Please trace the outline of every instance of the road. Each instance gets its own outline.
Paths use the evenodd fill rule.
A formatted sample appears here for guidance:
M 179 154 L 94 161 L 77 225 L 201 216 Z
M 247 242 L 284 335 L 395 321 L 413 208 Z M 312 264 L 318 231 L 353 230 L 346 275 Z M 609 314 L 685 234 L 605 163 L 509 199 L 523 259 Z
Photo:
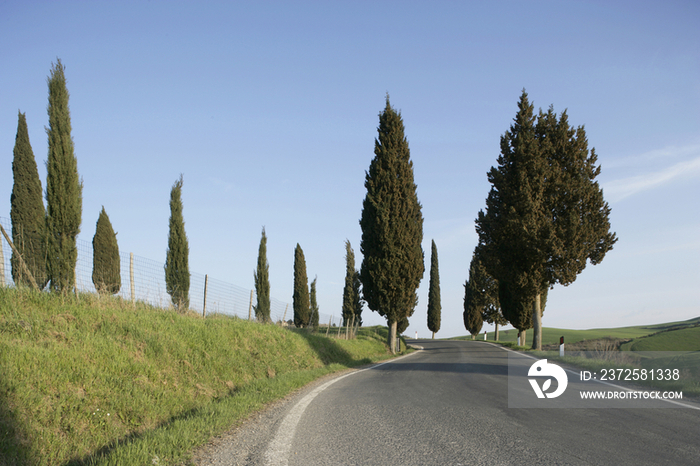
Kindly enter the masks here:
M 239 431 L 199 464 L 340 465 L 603 465 L 697 465 L 700 461 L 700 409 L 528 409 L 508 407 L 508 351 L 479 341 L 415 341 L 425 349 L 408 356 L 316 384 Z M 523 358 L 523 368 L 535 361 Z

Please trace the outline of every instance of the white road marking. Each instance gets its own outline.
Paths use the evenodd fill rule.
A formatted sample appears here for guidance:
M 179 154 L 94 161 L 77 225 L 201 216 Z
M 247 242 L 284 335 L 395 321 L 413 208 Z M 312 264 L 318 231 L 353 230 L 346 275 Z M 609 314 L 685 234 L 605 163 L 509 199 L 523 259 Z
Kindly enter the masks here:
M 393 362 L 419 352 L 417 352 L 386 361 L 361 370 L 354 371 L 336 378 L 314 389 L 300 400 L 289 412 L 283 420 L 278 429 L 277 433 L 271 442 L 265 454 L 265 464 L 269 466 L 287 466 L 289 453 L 294 435 L 298 424 L 306 408 L 316 396 L 331 385 L 344 378 L 364 371 L 373 369 L 382 365 Z

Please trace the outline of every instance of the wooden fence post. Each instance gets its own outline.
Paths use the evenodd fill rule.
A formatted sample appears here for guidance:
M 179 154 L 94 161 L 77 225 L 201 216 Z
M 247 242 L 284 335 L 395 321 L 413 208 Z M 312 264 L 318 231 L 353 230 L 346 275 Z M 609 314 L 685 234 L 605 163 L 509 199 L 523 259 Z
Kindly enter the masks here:
M 328 336 L 332 322 L 332 315 L 329 319 L 329 322 L 326 334 L 326 337 L 328 337 Z
M 22 257 L 16 249 L 14 245 L 3 227 L 0 224 L 0 230 L 13 251 L 19 259 L 20 265 L 24 273 L 26 273 L 32 286 L 37 290 L 40 291 L 38 286 L 33 276 L 26 265 Z
M 287 302 L 283 316 L 282 322 L 284 323 L 286 318 L 286 314 L 288 309 L 288 304 Z
M 250 299 L 249 306 L 249 316 L 248 320 L 250 321 L 252 318 L 252 306 L 253 294 L 253 290 L 251 289 Z
M 207 296 L 208 276 L 209 275 L 205 274 L 204 294 L 203 307 L 203 317 L 207 316 L 206 315 L 206 308 Z
M 130 289 L 131 295 L 132 307 L 135 307 L 135 293 L 134 270 L 134 255 L 132 251 L 130 254 Z
M 350 329 L 349 333 L 346 332 L 348 336 L 346 339 L 354 338 L 353 331 L 354 333 L 354 325 L 355 315 L 353 314 L 350 322 L 349 329 Z

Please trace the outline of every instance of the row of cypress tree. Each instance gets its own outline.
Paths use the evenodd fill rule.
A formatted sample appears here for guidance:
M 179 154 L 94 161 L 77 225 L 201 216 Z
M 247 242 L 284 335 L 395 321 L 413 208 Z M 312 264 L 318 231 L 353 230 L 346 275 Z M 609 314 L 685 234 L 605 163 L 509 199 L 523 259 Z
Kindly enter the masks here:
M 25 113 L 19 113 L 17 134 L 13 154 L 13 185 L 10 214 L 12 223 L 13 253 L 11 260 L 13 281 L 20 286 L 35 284 L 41 290 L 48 284 L 53 291 L 66 293 L 75 288 L 75 270 L 77 259 L 76 237 L 80 231 L 82 215 L 82 181 L 79 177 L 72 136 L 65 68 L 59 59 L 52 67 L 48 80 L 49 96 L 48 114 L 50 123 L 47 129 L 49 150 L 47 164 L 46 210 L 42 200 L 42 190 L 35 158 L 30 144 Z M 183 220 L 181 195 L 182 175 L 172 188 L 170 205 L 171 209 L 169 242 L 165 268 L 167 289 L 175 306 L 180 309 L 188 307 L 189 275 L 187 261 L 188 249 Z M 98 218 L 93 243 L 93 284 L 99 293 L 115 294 L 121 289 L 120 258 L 116 234 L 103 206 Z
M 293 321 L 296 327 L 308 327 L 319 328 L 319 307 L 317 303 L 317 294 L 316 290 L 317 278 L 312 281 L 309 288 L 304 254 L 302 249 L 298 243 L 295 248 L 293 302 L 293 310 L 294 314 Z M 269 265 L 266 252 L 267 240 L 265 228 L 263 227 L 259 250 L 257 267 L 254 273 L 254 280 L 257 297 L 257 302 L 254 308 L 257 320 L 266 323 L 271 322 L 270 309 Z
M 52 67 L 47 81 L 49 94 L 48 112 L 49 124 L 47 128 L 48 146 L 46 200 L 46 209 L 42 199 L 42 189 L 35 158 L 29 139 L 26 114 L 19 112 L 12 167 L 14 180 L 12 189 L 10 214 L 12 225 L 13 250 L 11 264 L 13 280 L 19 286 L 35 286 L 41 290 L 48 284 L 53 291 L 67 293 L 75 287 L 75 268 L 77 260 L 76 238 L 82 221 L 82 181 L 79 177 L 72 136 L 68 93 L 65 75 L 65 68 L 59 59 Z M 120 289 L 119 266 L 119 255 L 115 234 L 103 206 L 99 216 L 93 241 L 94 255 L 92 278 L 97 291 L 115 293 Z
M 610 230 L 610 209 L 595 178 L 600 172 L 594 148 L 589 153 L 584 127 L 570 128 L 566 111 L 559 116 L 551 109 L 536 116 L 524 90 L 513 125 L 502 137 L 499 164 L 487 173 L 492 187 L 486 202 L 486 211 L 480 211 L 475 224 L 479 238 L 465 286 L 464 325 L 473 334 L 479 333 L 484 319 L 502 326 L 506 320 L 522 332 L 535 326 L 534 348 L 541 347 L 541 319 L 548 289 L 557 283 L 569 285 L 590 261 L 594 265 L 600 262 L 618 239 Z M 418 299 L 416 291 L 424 272 L 422 243 L 422 208 L 417 196 L 412 163 L 401 115 L 390 105 L 388 94 L 385 109 L 380 114 L 374 157 L 366 174 L 365 185 L 367 190 L 360 221 L 363 259 L 360 271 L 354 270 L 354 251 L 346 241 L 347 270 L 343 302 L 343 319 L 346 324 L 352 316 L 359 318 L 364 301 L 387 320 L 392 351 L 397 333 L 406 329 Z M 79 178 L 73 145 L 64 68 L 59 59 L 48 78 L 49 92 L 49 151 L 47 167 L 46 211 L 41 198 L 41 185 L 29 139 L 25 115 L 20 112 L 13 162 L 14 185 L 11 200 L 12 234 L 16 245 L 11 262 L 15 283 L 26 284 L 31 273 L 40 289 L 49 284 L 54 291 L 67 292 L 75 286 L 76 237 L 80 230 L 82 207 L 82 182 Z M 165 268 L 167 290 L 178 310 L 189 306 L 188 246 L 182 213 L 182 175 L 171 190 L 168 247 Z M 120 288 L 118 247 L 115 234 L 103 206 L 93 241 L 94 250 L 93 281 L 99 292 L 116 293 Z M 309 292 L 304 254 L 298 243 L 295 250 L 294 283 L 294 321 L 297 326 L 318 325 L 315 279 Z M 258 320 L 269 321 L 269 266 L 266 259 L 266 236 L 263 228 L 255 279 L 258 301 L 255 308 Z M 428 325 L 434 336 L 440 325 L 440 295 L 436 245 L 432 241 Z M 20 267 L 18 254 L 25 258 L 26 268 Z
M 480 331 L 484 320 L 497 326 L 509 322 L 520 331 L 523 345 L 525 329 L 535 328 L 534 348 L 541 349 L 541 319 L 549 289 L 557 283 L 567 285 L 573 282 L 589 261 L 594 265 L 599 264 L 618 239 L 610 229 L 610 208 L 596 179 L 600 172 L 594 148 L 589 150 L 584 126 L 574 128 L 569 125 L 567 111 L 558 116 L 552 108 L 535 116 L 533 107 L 523 89 L 514 123 L 502 137 L 498 166 L 489 171 L 488 178 L 492 186 L 486 201 L 486 211 L 480 211 L 475 223 L 479 241 L 470 264 L 469 279 L 465 282 L 464 325 L 474 335 Z M 406 328 L 417 302 L 416 290 L 424 272 L 422 241 L 422 215 L 413 176 L 413 166 L 401 116 L 391 105 L 387 96 L 385 109 L 379 116 L 378 137 L 375 141 L 375 155 L 366 174 L 365 186 L 367 190 L 361 218 L 363 260 L 360 275 L 363 296 L 370 308 L 386 318 L 390 329 L 389 342 L 393 351 L 396 334 Z M 433 333 L 439 330 L 440 312 L 437 249 L 433 240 L 428 307 L 428 326 Z
M 348 241 L 346 245 L 347 270 L 343 304 L 343 318 L 346 324 L 351 318 L 360 323 L 364 297 L 373 309 L 387 316 L 393 336 L 406 327 L 417 301 L 416 288 L 423 274 L 422 229 L 421 207 L 416 195 L 411 162 L 401 117 L 391 106 L 387 95 L 386 108 L 380 116 L 379 139 L 375 141 L 375 157 L 366 178 L 368 194 L 363 204 L 363 214 L 360 223 L 363 229 L 362 247 L 364 256 L 361 272 L 354 269 L 354 253 Z M 13 161 L 14 184 L 11 199 L 12 233 L 16 247 L 11 260 L 14 280 L 20 285 L 30 282 L 29 273 L 42 290 L 48 283 L 53 290 L 66 293 L 75 287 L 76 239 L 82 220 L 82 181 L 79 177 L 73 143 L 64 66 L 59 59 L 52 67 L 48 80 L 49 94 L 49 113 L 46 210 L 43 205 L 41 183 L 29 139 L 25 115 L 20 112 Z M 183 180 L 182 175 L 171 190 L 168 246 L 165 266 L 166 288 L 178 310 L 189 306 L 188 244 L 184 226 L 181 195 Z M 121 286 L 119 255 L 116 235 L 103 206 L 98 219 L 93 244 L 93 281 L 98 292 L 117 293 Z M 295 288 L 294 295 L 295 323 L 299 326 L 318 325 L 318 306 L 316 302 L 316 278 L 308 291 L 305 261 L 301 248 L 298 244 L 295 250 Z M 266 260 L 266 237 L 263 229 L 255 280 L 258 297 L 255 316 L 264 321 L 269 320 L 269 266 Z M 387 286 L 396 291 L 395 280 L 401 281 L 403 292 L 389 292 Z M 27 264 L 26 270 L 19 266 L 20 254 Z M 407 261 L 395 261 L 395 254 L 406 257 Z

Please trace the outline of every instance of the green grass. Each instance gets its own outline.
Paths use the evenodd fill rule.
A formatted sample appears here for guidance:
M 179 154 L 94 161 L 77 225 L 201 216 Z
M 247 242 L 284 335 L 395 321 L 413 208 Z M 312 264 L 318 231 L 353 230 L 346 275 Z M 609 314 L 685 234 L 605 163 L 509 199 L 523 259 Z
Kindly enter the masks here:
M 74 465 L 99 464 L 152 464 L 156 456 L 158 464 L 176 464 L 185 460 L 190 451 L 272 401 L 327 373 L 389 357 L 381 330 L 363 329 L 355 340 L 337 340 L 304 331 L 292 331 L 273 325 L 263 325 L 225 316 L 202 317 L 160 310 L 138 303 L 135 309 L 121 300 L 90 295 L 63 296 L 4 288 L 0 290 L 0 464 Z
M 676 351 L 700 351 L 700 327 L 694 327 L 681 329 L 665 331 L 636 339 L 628 343 L 622 345 L 621 349 L 625 351 L 667 351 L 669 347 Z

